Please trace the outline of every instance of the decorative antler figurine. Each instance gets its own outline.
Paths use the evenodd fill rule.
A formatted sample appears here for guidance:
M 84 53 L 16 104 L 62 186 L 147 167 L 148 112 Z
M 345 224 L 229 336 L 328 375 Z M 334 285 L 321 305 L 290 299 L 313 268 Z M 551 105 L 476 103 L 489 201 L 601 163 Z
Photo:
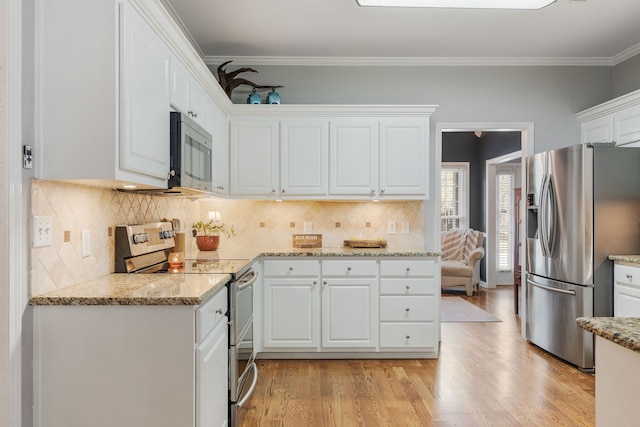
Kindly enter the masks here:
M 238 74 L 246 72 L 252 72 L 257 73 L 257 71 L 251 68 L 243 68 L 227 73 L 224 67 L 233 61 L 230 60 L 220 65 L 217 69 L 218 78 L 221 86 L 230 99 L 233 90 L 240 85 L 246 85 L 251 86 L 255 89 L 274 89 L 284 87 L 277 85 L 259 85 L 243 78 L 236 77 Z

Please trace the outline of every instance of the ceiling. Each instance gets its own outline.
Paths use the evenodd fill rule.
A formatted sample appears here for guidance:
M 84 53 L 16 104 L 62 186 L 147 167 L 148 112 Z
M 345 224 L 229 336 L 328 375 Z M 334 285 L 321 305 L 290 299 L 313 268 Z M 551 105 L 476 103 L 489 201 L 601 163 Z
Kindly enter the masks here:
M 543 9 L 530 11 L 520 10 L 438 9 L 359 7 L 355 0 L 162 0 L 169 4 L 207 63 L 217 64 L 233 58 L 235 64 L 257 64 L 399 65 L 614 65 L 640 52 L 640 0 L 559 0 Z

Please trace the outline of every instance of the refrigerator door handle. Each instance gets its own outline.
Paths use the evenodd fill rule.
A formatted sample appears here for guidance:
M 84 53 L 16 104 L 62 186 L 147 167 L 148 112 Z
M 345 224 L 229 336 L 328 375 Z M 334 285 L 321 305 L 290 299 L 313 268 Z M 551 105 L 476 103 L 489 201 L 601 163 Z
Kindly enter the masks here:
M 540 241 L 541 249 L 543 257 L 548 257 L 549 255 L 546 231 L 547 231 L 547 214 L 548 210 L 547 199 L 547 190 L 548 176 L 549 175 L 545 174 L 542 180 L 540 193 L 540 197 L 539 222 L 539 227 Z
M 528 283 L 532 286 L 558 293 L 572 295 L 576 295 L 575 291 L 556 288 L 540 284 L 535 282 L 530 279 L 527 279 L 527 283 Z
M 549 174 L 547 184 L 547 195 L 549 203 L 548 207 L 550 216 L 550 222 L 547 237 L 546 235 L 547 242 L 547 246 L 548 256 L 552 258 L 555 245 L 556 236 L 557 214 L 557 197 L 555 189 L 553 182 L 553 176 Z

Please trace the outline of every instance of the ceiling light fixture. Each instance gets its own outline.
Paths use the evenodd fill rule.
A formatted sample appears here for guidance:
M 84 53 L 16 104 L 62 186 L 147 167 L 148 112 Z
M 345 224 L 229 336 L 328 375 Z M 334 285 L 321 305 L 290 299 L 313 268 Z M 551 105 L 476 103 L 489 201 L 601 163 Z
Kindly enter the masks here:
M 556 1 L 554 0 L 355 0 L 361 6 L 398 7 L 443 8 L 491 9 L 522 9 L 535 10 L 540 9 Z

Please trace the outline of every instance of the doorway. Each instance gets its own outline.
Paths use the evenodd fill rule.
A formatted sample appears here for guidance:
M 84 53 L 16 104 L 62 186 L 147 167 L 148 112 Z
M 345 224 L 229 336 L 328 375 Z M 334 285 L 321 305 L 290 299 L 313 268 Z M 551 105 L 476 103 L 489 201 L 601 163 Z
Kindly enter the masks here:
M 441 201 L 440 188 L 441 184 L 440 180 L 442 164 L 443 142 L 443 134 L 450 132 L 501 132 L 508 131 L 520 133 L 520 152 L 512 155 L 511 160 L 520 157 L 520 182 L 525 182 L 525 170 L 524 159 L 533 153 L 534 129 L 533 123 L 525 122 L 513 122 L 507 123 L 497 122 L 477 123 L 473 122 L 465 123 L 449 123 L 444 122 L 435 124 L 435 141 L 434 178 L 433 204 L 430 210 L 434 235 L 433 241 L 436 247 L 440 247 L 440 207 Z M 490 254 L 491 247 L 496 245 L 495 231 L 492 238 L 486 219 L 484 225 L 486 232 L 487 257 L 485 266 L 494 261 L 497 253 L 494 248 Z M 494 273 L 490 273 L 488 268 L 485 274 L 485 282 L 480 285 L 491 288 L 496 287 L 497 281 Z M 520 314 L 522 321 L 521 333 L 524 337 L 524 327 L 526 323 L 525 296 L 522 297 Z M 486 205 L 489 201 L 485 200 L 485 218 L 490 218 Z M 519 255 L 520 259 L 524 259 L 523 246 Z M 507 160 L 497 158 L 495 165 Z M 490 180 L 488 174 L 485 182 L 495 182 L 495 180 Z M 494 230 L 496 225 L 492 225 L 491 229 Z M 519 235 L 521 240 L 525 236 Z

